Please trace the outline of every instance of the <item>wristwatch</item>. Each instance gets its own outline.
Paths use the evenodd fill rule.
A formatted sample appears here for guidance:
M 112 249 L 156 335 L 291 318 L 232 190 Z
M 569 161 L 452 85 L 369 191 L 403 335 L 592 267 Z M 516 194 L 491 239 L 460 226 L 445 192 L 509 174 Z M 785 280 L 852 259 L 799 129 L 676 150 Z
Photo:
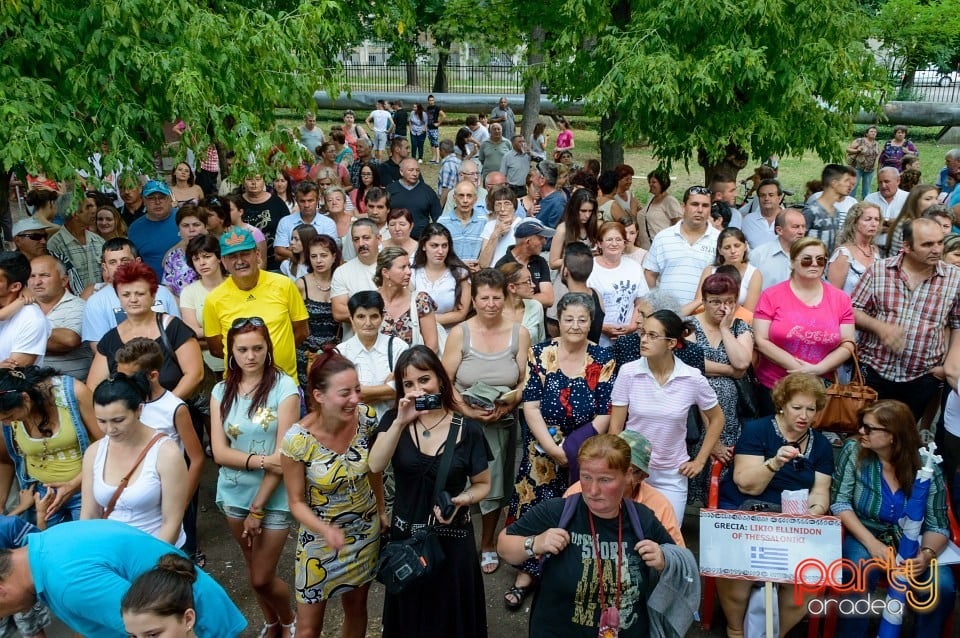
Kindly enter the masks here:
M 529 536 L 524 539 L 523 547 L 525 552 L 528 557 L 535 557 L 534 549 L 533 551 L 535 536 Z

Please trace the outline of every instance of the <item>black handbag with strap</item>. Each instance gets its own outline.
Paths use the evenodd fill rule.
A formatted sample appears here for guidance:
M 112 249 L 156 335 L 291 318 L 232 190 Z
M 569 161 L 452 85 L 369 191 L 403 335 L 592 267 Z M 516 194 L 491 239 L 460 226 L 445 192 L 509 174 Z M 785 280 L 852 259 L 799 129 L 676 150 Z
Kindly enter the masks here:
M 403 592 L 413 583 L 434 571 L 437 565 L 443 561 L 444 555 L 433 524 L 415 530 L 409 538 L 389 541 L 382 547 L 378 563 L 376 579 L 385 586 L 386 591 L 391 594 L 397 594 Z M 454 414 L 441 458 L 430 504 L 436 503 L 446 481 L 453 461 L 454 449 L 463 418 L 461 414 Z

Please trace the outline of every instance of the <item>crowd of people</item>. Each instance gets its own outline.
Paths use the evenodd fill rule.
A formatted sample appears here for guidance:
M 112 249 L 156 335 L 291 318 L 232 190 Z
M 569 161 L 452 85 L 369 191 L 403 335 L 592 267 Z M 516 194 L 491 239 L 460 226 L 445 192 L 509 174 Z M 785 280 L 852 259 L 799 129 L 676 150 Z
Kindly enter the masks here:
M 243 622 L 207 575 L 196 520 L 204 464 L 219 466 L 214 499 L 244 560 L 264 637 L 319 636 L 328 600 L 340 599 L 345 638 L 367 635 L 368 594 L 383 543 L 415 539 L 426 527 L 434 531 L 444 559 L 432 572 L 384 599 L 383 636 L 487 636 L 485 577 L 508 563 L 517 569 L 502 604 L 516 612 L 532 597 L 531 636 L 684 635 L 700 597 L 696 561 L 680 531 L 688 506 L 707 504 L 711 466 L 724 465 L 718 498 L 723 509 L 778 511 L 782 490 L 807 489 L 809 515 L 839 515 L 845 529 L 844 557 L 880 556 L 899 539 L 899 519 L 910 494 L 922 442 L 936 439 L 945 458 L 928 497 L 919 559 L 923 569 L 947 547 L 947 501 L 958 501 L 960 339 L 960 235 L 953 235 L 960 206 L 960 149 L 949 153 L 937 184 L 899 188 L 917 151 L 901 129 L 882 147 L 873 128 L 847 148 L 848 164 L 827 164 L 802 206 L 784 206 L 784 189 L 770 165 L 756 168 L 749 198 L 738 202 L 736 176 L 722 173 L 673 197 L 667 173 L 647 174 L 648 198 L 634 190 L 635 168 L 573 162 L 579 147 L 565 118 L 552 145 L 542 124 L 526 139 L 506 98 L 486 114 L 469 115 L 453 141 L 439 136 L 447 116 L 431 95 L 425 106 L 381 102 L 361 125 L 351 110 L 327 133 L 309 112 L 297 134 L 308 160 L 265 177 L 235 164 L 221 175 L 215 146 L 205 150 L 200 168 L 180 161 L 166 179 L 125 176 L 116 192 L 31 180 L 31 214 L 12 225 L 13 250 L 0 253 L 0 502 L 13 504 L 0 522 L 12 530 L 0 556 L 0 583 L 33 571 L 36 588 L 0 600 L 25 635 L 40 636 L 50 613 L 29 592 L 75 630 L 98 636 L 98 626 L 139 636 L 162 624 L 176 635 L 237 635 Z M 100 533 L 120 544 L 136 542 L 127 527 L 159 540 L 157 546 L 115 567 L 125 580 L 103 591 L 115 618 L 91 596 L 57 599 L 47 592 L 57 537 Z M 880 400 L 860 415 L 859 431 L 845 440 L 813 429 L 828 384 L 847 379 L 854 354 Z M 750 583 L 732 580 L 718 586 L 729 636 L 742 636 Z M 940 567 L 938 605 L 916 621 L 935 633 L 956 600 L 952 575 Z M 804 617 L 805 607 L 784 594 L 779 609 L 782 634 Z M 277 571 L 293 524 L 297 525 L 294 574 Z M 426 141 L 440 170 L 435 188 L 420 175 Z M 694 601 L 677 606 L 677 591 Z

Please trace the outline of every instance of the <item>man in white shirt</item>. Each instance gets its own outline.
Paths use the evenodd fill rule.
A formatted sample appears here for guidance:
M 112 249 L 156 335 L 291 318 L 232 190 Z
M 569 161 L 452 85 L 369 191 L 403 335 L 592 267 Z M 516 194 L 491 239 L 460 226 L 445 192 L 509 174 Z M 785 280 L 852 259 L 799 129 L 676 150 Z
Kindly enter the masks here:
M 878 191 L 867 195 L 864 201 L 878 206 L 881 212 L 882 219 L 884 220 L 883 229 L 884 235 L 889 225 L 900 213 L 909 193 L 899 188 L 900 184 L 900 175 L 897 169 L 893 167 L 883 167 L 878 172 Z M 878 237 L 876 244 L 882 245 L 886 242 Z
M 751 249 L 776 239 L 776 235 L 774 227 L 776 218 L 782 208 L 783 192 L 780 183 L 775 179 L 763 179 L 758 186 L 756 200 L 760 209 L 747 215 L 743 219 L 741 229 L 745 236 Z
M 51 330 L 42 310 L 35 304 L 27 302 L 23 297 L 31 272 L 30 262 L 22 253 L 11 251 L 0 252 L 0 308 L 18 307 L 10 318 L 0 322 L 0 367 L 9 368 L 37 365 L 42 366 L 47 343 Z
M 391 113 L 385 109 L 385 105 L 383 100 L 378 100 L 376 109 L 372 111 L 365 121 L 367 125 L 371 127 L 373 131 L 373 144 L 374 156 L 378 161 L 382 160 L 383 151 L 386 149 L 388 141 L 394 129 L 394 123 Z
M 307 112 L 304 117 L 304 125 L 298 128 L 299 136 L 299 140 L 303 146 L 309 150 L 318 161 L 320 157 L 317 152 L 317 148 L 324 143 L 324 135 L 321 129 L 316 126 L 316 118 L 315 114 L 311 112 Z
M 380 330 L 383 321 L 384 303 L 380 294 L 376 290 L 358 292 L 351 296 L 348 302 L 348 308 L 354 336 L 341 342 L 338 348 L 341 354 L 356 365 L 361 387 L 361 401 L 375 409 L 378 421 L 388 409 L 392 408 L 396 394 L 393 373 L 397 360 L 401 354 L 409 348 L 408 344 L 400 338 L 384 335 Z
M 312 225 L 318 233 L 327 235 L 336 241 L 337 237 L 336 223 L 330 218 L 318 212 L 319 188 L 316 183 L 310 180 L 303 180 L 296 186 L 295 195 L 298 206 L 299 212 L 290 214 L 282 218 L 278 223 L 273 246 L 277 260 L 289 259 L 292 254 L 289 248 L 292 231 L 302 224 Z
M 776 284 L 787 280 L 790 276 L 790 246 L 806 234 L 805 218 L 801 209 L 793 208 L 788 208 L 778 214 L 775 223 L 775 232 L 777 236 L 777 241 L 765 243 L 749 253 L 749 260 L 752 265 L 756 266 L 762 276 L 762 289 L 766 289 Z
M 697 288 L 703 269 L 714 262 L 719 231 L 710 224 L 711 190 L 701 186 L 693 186 L 686 190 L 683 197 L 683 216 L 681 221 L 657 234 L 643 263 L 648 288 L 658 287 L 671 295 L 683 304 L 688 303 L 696 297 Z
M 351 229 L 351 238 L 357 257 L 349 260 L 336 269 L 331 280 L 331 292 L 332 314 L 335 319 L 345 323 L 344 338 L 353 335 L 349 325 L 350 315 L 348 307 L 349 297 L 358 292 L 377 289 L 373 281 L 380 245 L 380 232 L 375 222 L 367 218 L 360 218 L 353 223 Z
M 81 381 L 85 381 L 94 355 L 87 345 L 82 342 L 81 335 L 85 301 L 67 291 L 69 278 L 65 266 L 52 255 L 42 255 L 31 260 L 31 274 L 28 284 L 30 292 L 36 297 L 37 303 L 50 325 L 51 332 L 46 345 L 45 364 L 53 367 Z

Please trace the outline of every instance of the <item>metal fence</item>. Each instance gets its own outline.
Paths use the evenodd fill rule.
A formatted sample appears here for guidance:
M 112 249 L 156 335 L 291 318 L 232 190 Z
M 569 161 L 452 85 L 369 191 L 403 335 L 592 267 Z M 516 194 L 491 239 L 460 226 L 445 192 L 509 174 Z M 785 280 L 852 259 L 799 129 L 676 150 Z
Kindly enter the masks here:
M 394 93 L 415 92 L 419 93 L 432 91 L 436 70 L 436 64 L 417 64 L 412 67 L 413 77 L 408 78 L 408 67 L 404 65 L 354 65 L 348 64 L 343 67 L 346 85 L 353 91 L 381 91 Z M 526 67 L 514 66 L 485 66 L 451 65 L 447 64 L 446 69 L 448 92 L 473 94 L 480 93 L 524 93 L 523 73 Z
M 380 91 L 394 93 L 414 92 L 419 93 L 432 91 L 437 65 L 417 63 L 412 69 L 412 77 L 408 77 L 408 68 L 404 65 L 371 65 L 347 64 L 343 67 L 346 87 L 354 91 Z M 459 65 L 447 64 L 446 69 L 449 92 L 469 94 L 486 93 L 522 94 L 524 90 L 524 72 L 527 67 L 516 65 Z M 886 96 L 887 100 L 929 102 L 960 102 L 960 71 L 944 74 L 935 70 L 923 69 L 915 71 L 912 86 L 906 80 L 906 75 L 901 68 L 889 68 L 890 88 Z

